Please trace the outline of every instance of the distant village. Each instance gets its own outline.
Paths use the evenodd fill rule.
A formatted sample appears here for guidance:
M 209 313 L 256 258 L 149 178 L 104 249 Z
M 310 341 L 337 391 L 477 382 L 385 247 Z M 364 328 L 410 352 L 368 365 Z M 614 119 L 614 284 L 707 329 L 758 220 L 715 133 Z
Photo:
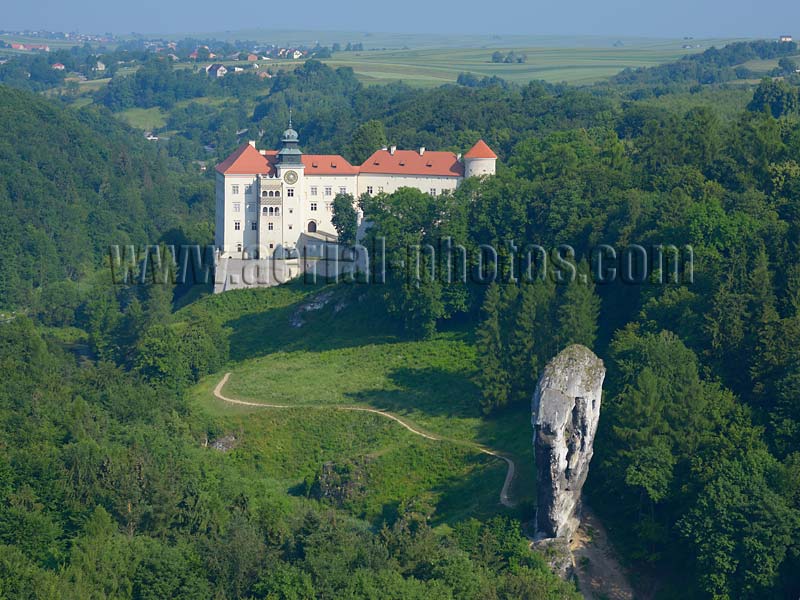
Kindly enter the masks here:
M 250 63 L 249 67 L 254 69 L 254 62 L 275 60 L 299 60 L 311 58 L 328 58 L 335 51 L 364 51 L 363 43 L 334 43 L 330 48 L 319 45 L 282 45 L 243 41 L 223 42 L 213 40 L 200 42 L 188 39 L 177 41 L 132 37 L 116 37 L 111 34 L 98 35 L 49 31 L 0 31 L 0 48 L 20 52 L 42 52 L 47 53 L 66 49 L 70 46 L 89 44 L 96 47 L 97 54 L 125 51 L 144 51 L 162 55 L 176 62 L 196 62 L 218 61 L 218 65 L 211 63 L 204 68 L 212 76 L 221 77 L 228 73 L 243 71 L 245 67 L 234 67 L 227 63 L 236 62 Z M 59 63 L 54 63 L 53 68 L 60 69 Z M 40 38 L 41 42 L 29 41 Z M 25 41 L 14 41 L 15 37 Z
M 329 47 L 318 44 L 278 44 L 250 41 L 230 41 L 186 39 L 177 40 L 150 38 L 133 34 L 127 36 L 101 35 L 39 30 L 0 31 L 0 82 L 15 77 L 24 77 L 34 85 L 49 87 L 111 77 L 137 67 L 151 56 L 160 56 L 176 65 L 204 70 L 210 78 L 219 78 L 238 73 L 254 73 L 261 79 L 271 78 L 277 71 L 276 61 L 295 61 L 330 58 L 334 52 L 364 51 L 363 43 L 334 43 Z M 4 71 L 9 66 L 16 70 Z

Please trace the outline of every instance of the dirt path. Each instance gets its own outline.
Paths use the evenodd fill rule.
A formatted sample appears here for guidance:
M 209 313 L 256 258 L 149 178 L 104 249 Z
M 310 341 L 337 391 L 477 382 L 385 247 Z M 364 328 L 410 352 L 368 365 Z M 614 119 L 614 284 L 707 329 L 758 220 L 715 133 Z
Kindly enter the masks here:
M 603 525 L 590 509 L 584 505 L 581 523 L 571 541 L 570 548 L 572 553 L 582 595 L 588 600 L 607 598 L 611 600 L 632 600 L 634 595 L 624 571 L 615 556 Z M 410 432 L 426 439 L 436 441 L 446 441 L 466 446 L 484 454 L 503 460 L 507 466 L 507 472 L 499 497 L 500 503 L 506 507 L 512 508 L 515 504 L 510 495 L 510 489 L 515 476 L 516 466 L 512 459 L 498 452 L 475 443 L 454 440 L 424 432 L 394 414 L 382 410 L 364 407 L 327 405 L 301 406 L 250 402 L 228 397 L 221 393 L 231 374 L 226 373 L 214 388 L 213 393 L 216 398 L 226 403 L 259 408 L 282 409 L 310 408 L 373 413 L 396 422 Z
M 391 413 L 377 409 L 362 407 L 327 405 L 299 406 L 249 402 L 228 397 L 222 394 L 222 390 L 232 374 L 228 371 L 217 384 L 213 391 L 214 396 L 221 401 L 232 404 L 254 407 L 276 409 L 309 408 L 328 409 L 344 411 L 361 412 L 376 414 L 396 422 L 407 430 L 416 435 L 432 441 L 447 441 L 467 446 L 479 452 L 505 461 L 507 468 L 507 473 L 499 497 L 500 502 L 503 506 L 511 508 L 515 505 L 509 493 L 515 475 L 516 467 L 512 459 L 498 452 L 474 443 L 448 439 L 421 431 L 402 419 Z
M 634 593 L 608 539 L 607 533 L 601 522 L 585 503 L 582 508 L 581 523 L 571 541 L 570 548 L 573 554 L 581 593 L 588 600 L 597 600 L 605 598 L 612 600 L 633 600 Z

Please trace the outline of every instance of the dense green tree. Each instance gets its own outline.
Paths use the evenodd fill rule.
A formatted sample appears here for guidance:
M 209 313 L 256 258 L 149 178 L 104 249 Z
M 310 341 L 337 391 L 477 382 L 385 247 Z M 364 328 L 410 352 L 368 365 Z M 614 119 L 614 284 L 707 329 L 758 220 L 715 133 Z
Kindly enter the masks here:
M 352 195 L 348 194 L 337 194 L 333 202 L 332 207 L 333 213 L 331 219 L 332 223 L 337 231 L 339 243 L 345 245 L 352 245 L 355 243 L 358 224 L 358 218 L 355 206 L 355 201 Z
M 511 390 L 510 376 L 507 370 L 507 353 L 509 349 L 503 342 L 503 334 L 501 326 L 501 313 L 503 308 L 501 287 L 495 283 L 488 287 L 481 311 L 483 318 L 476 332 L 477 360 L 478 364 L 478 384 L 482 393 L 481 405 L 483 412 L 487 414 L 495 410 L 503 407 L 508 403 Z
M 362 123 L 353 133 L 351 142 L 349 148 L 349 154 L 354 164 L 361 164 L 374 152 L 387 145 L 387 137 L 385 127 L 382 121 L 373 119 Z
M 774 118 L 779 118 L 797 111 L 798 103 L 798 99 L 797 90 L 782 81 L 776 81 L 770 78 L 765 78 L 759 85 L 754 93 L 753 100 L 748 104 L 748 109 L 755 112 L 769 112 Z
M 588 266 L 585 262 L 579 265 L 575 279 L 565 285 L 559 299 L 559 305 L 557 311 L 557 324 L 558 330 L 556 336 L 560 350 L 570 344 L 581 344 L 590 348 L 594 346 L 597 334 L 598 320 L 600 308 L 600 301 L 595 292 L 595 288 L 588 270 Z

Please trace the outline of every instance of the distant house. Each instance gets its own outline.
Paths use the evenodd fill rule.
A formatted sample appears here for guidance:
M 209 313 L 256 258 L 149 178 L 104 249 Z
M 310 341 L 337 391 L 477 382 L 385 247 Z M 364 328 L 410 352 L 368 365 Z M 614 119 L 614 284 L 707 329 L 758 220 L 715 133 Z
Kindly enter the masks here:
M 244 67 L 238 66 L 234 66 L 228 71 L 232 71 L 231 70 L 236 73 L 245 71 L 244 70 Z
M 793 41 L 793 37 L 790 35 L 783 35 L 779 37 L 779 41 L 782 42 L 791 42 Z
M 219 63 L 215 63 L 206 67 L 206 73 L 211 77 L 223 77 L 229 71 L 225 66 Z
M 247 61 L 250 62 L 254 62 L 258 60 L 258 56 L 256 54 L 250 53 L 247 56 Z
M 296 60 L 302 57 L 303 57 L 303 52 L 299 50 L 294 50 L 292 54 L 292 58 Z
M 103 62 L 99 61 L 98 61 L 93 69 L 94 71 L 101 72 L 106 70 L 106 66 Z
M 262 79 L 271 78 L 272 78 L 272 75 L 268 72 L 264 70 L 265 71 L 261 71 L 258 73 L 258 77 Z
M 52 64 L 51 67 L 52 69 L 61 71 L 65 70 L 65 65 L 59 62 Z
M 51 51 L 49 45 L 41 44 L 29 44 L 15 43 L 11 43 L 11 49 L 30 51 L 37 50 L 47 52 Z

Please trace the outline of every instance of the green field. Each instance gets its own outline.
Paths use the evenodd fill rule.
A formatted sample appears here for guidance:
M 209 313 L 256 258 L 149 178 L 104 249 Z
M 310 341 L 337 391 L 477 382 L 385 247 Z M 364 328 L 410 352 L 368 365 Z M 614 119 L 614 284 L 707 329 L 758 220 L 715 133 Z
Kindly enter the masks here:
M 132 127 L 148 131 L 160 128 L 166 126 L 166 115 L 163 110 L 157 107 L 147 109 L 139 108 L 134 108 L 128 109 L 119 113 L 118 117 Z
M 342 66 L 352 67 L 361 80 L 366 83 L 381 83 L 400 80 L 413 85 L 432 86 L 455 82 L 460 73 L 467 72 L 482 76 L 498 76 L 509 81 L 523 83 L 533 80 L 587 84 L 610 77 L 627 67 L 647 67 L 675 60 L 687 54 L 700 52 L 715 43 L 721 44 L 727 41 L 715 40 L 694 41 L 702 47 L 685 51 L 678 40 L 631 43 L 619 47 L 607 46 L 506 46 L 502 47 L 423 49 L 352 52 L 341 52 L 325 62 L 335 67 Z M 525 54 L 528 58 L 524 64 L 499 64 L 491 62 L 492 53 L 498 50 L 505 53 L 512 50 L 518 54 Z
M 293 405 L 298 409 L 275 409 L 226 405 L 211 394 L 223 372 L 205 378 L 192 392 L 192 403 L 223 432 L 240 431 L 244 441 L 237 460 L 256 465 L 290 490 L 304 483 L 327 461 L 365 461 L 370 484 L 364 497 L 349 507 L 356 515 L 375 520 L 399 502 L 421 497 L 436 507 L 435 521 L 445 523 L 468 517 L 507 512 L 497 501 L 507 469 L 504 462 L 475 451 L 474 442 L 507 453 L 517 463 L 517 476 L 511 490 L 519 515 L 529 514 L 534 490 L 530 416 L 526 406 L 488 420 L 480 415 L 477 388 L 471 379 L 475 369 L 475 349 L 469 336 L 459 331 L 444 332 L 429 340 L 411 341 L 384 327 L 378 314 L 365 314 L 351 294 L 340 288 L 322 310 L 303 313 L 305 323 L 300 329 L 290 325 L 290 318 L 314 291 L 292 286 L 282 288 L 236 292 L 201 300 L 193 306 L 221 309 L 231 333 L 231 377 L 223 392 L 227 397 L 254 402 Z M 335 406 L 366 406 L 391 411 L 416 427 L 442 437 L 448 441 L 425 440 L 380 415 L 337 411 Z
M 523 84 L 533 80 L 542 80 L 554 83 L 589 84 L 606 79 L 629 67 L 649 67 L 676 60 L 686 55 L 703 51 L 708 45 L 685 51 L 677 41 L 636 46 L 610 47 L 515 47 L 451 48 L 400 50 L 380 50 L 357 52 L 338 52 L 332 58 L 322 60 L 333 67 L 350 67 L 364 84 L 381 84 L 399 81 L 415 86 L 432 87 L 455 82 L 459 74 L 466 72 L 481 76 L 498 76 L 508 81 Z M 527 58 L 524 63 L 505 64 L 491 62 L 492 54 L 496 51 L 507 53 L 512 50 L 517 54 L 525 54 Z M 264 64 L 274 69 L 293 69 L 305 61 L 275 60 Z

